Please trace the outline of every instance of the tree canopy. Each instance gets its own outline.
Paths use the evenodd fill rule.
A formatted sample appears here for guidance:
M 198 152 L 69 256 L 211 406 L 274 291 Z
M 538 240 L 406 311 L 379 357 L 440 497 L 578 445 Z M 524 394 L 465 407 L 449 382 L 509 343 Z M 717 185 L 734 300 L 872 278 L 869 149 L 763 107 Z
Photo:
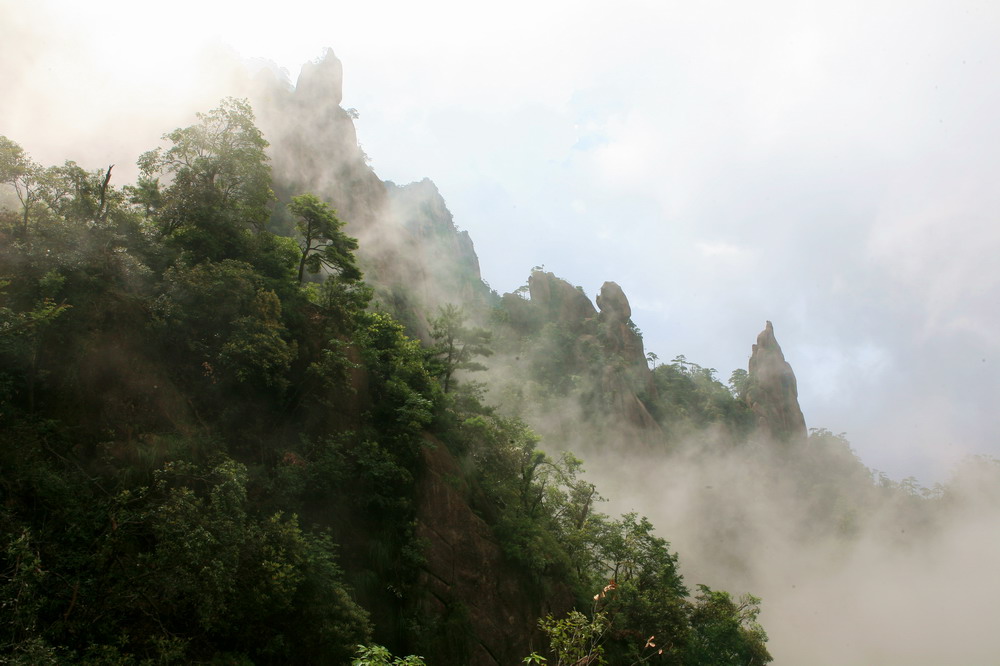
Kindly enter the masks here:
M 685 650 L 721 640 L 729 654 L 767 661 L 753 608 L 714 594 L 691 600 L 676 567 L 676 557 L 648 520 L 631 513 L 615 520 L 595 510 L 600 498 L 573 454 L 543 454 L 536 434 L 517 416 L 501 416 L 474 390 L 456 392 L 456 372 L 484 369 L 478 359 L 492 355 L 490 331 L 468 325 L 464 309 L 449 304 L 429 319 L 434 345 L 424 345 L 372 302 L 351 239 L 331 207 L 313 194 L 294 195 L 285 206 L 298 219 L 296 237 L 279 236 L 264 138 L 246 101 L 227 99 L 192 125 L 163 135 L 168 144 L 142 155 L 140 182 L 119 189 L 109 168 L 88 170 L 71 161 L 43 169 L 12 140 L 0 138 L 0 183 L 15 190 L 20 208 L 0 213 L 0 271 L 0 541 L 0 651 L 14 664 L 290 663 L 392 662 L 389 650 L 459 663 L 469 654 L 469 599 L 450 599 L 436 616 L 427 576 L 429 558 L 439 556 L 423 534 L 436 527 L 418 511 L 448 487 L 448 507 L 466 511 L 450 531 L 474 525 L 495 553 L 496 576 L 511 577 L 541 615 L 546 590 L 561 590 L 558 603 L 573 622 L 602 627 L 601 653 L 615 660 L 646 654 L 646 632 L 666 635 Z M 573 652 L 551 632 L 553 650 Z M 450 470 L 430 469 L 434 452 Z M 545 626 L 565 626 L 562 614 Z
M 300 244 L 301 256 L 298 268 L 298 281 L 303 282 L 305 270 L 315 274 L 324 266 L 333 272 L 342 280 L 349 282 L 355 282 L 361 279 L 362 274 L 356 263 L 353 252 L 358 248 L 357 240 L 348 236 L 340 230 L 345 224 L 337 218 L 334 211 L 325 203 L 312 194 L 304 194 L 293 197 L 288 208 L 298 218 L 296 226 L 301 236 Z

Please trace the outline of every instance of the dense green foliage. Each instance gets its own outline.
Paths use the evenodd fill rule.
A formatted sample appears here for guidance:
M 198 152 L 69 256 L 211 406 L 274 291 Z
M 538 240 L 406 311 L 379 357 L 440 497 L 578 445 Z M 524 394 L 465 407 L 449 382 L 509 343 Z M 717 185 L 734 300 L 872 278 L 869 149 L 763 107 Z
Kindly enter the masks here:
M 349 237 L 340 230 L 344 224 L 326 204 L 312 194 L 294 196 L 288 208 L 298 219 L 297 228 L 302 238 L 300 243 L 301 257 L 298 268 L 298 279 L 301 284 L 306 268 L 310 273 L 317 274 L 323 266 L 336 273 L 343 281 L 354 282 L 361 278 L 361 273 L 356 264 L 353 253 L 358 247 L 357 240 Z
M 443 390 L 447 393 L 452 389 L 454 373 L 459 370 L 470 371 L 481 371 L 487 369 L 485 365 L 473 360 L 476 356 L 491 356 L 493 351 L 488 347 L 493 335 L 485 329 L 465 326 L 465 315 L 461 309 L 451 304 L 439 308 L 439 316 L 431 320 L 431 334 L 436 342 L 432 356 L 437 373 L 441 379 Z
M 405 657 L 394 657 L 385 647 L 378 645 L 368 645 L 370 646 L 358 645 L 356 658 L 351 662 L 351 666 L 425 666 L 425 662 L 418 656 L 414 655 L 409 655 Z
M 677 556 L 669 551 L 669 543 L 655 535 L 653 525 L 645 518 L 629 513 L 616 520 L 594 508 L 602 500 L 593 484 L 581 478 L 582 462 L 567 453 L 555 460 L 535 448 L 538 438 L 519 421 L 484 412 L 466 419 L 457 429 L 453 447 L 473 465 L 484 496 L 481 509 L 490 516 L 508 556 L 534 578 L 533 589 L 543 588 L 545 579 L 570 582 L 578 597 L 578 608 L 589 610 L 589 616 L 576 609 L 562 618 L 549 618 L 541 625 L 553 640 L 552 649 L 560 663 L 573 664 L 588 654 L 601 655 L 613 664 L 656 658 L 657 663 L 764 664 L 771 660 L 764 646 L 767 637 L 755 621 L 758 601 L 750 597 L 732 605 L 727 594 L 706 589 L 693 601 L 677 570 Z M 726 623 L 728 647 L 707 638 L 719 623 Z M 651 654 L 646 648 L 648 636 L 658 636 L 671 649 Z M 728 655 L 736 646 L 740 657 Z
M 0 216 L 0 514 L 0 646 L 8 663 L 348 663 L 418 663 L 414 657 L 394 660 L 374 639 L 405 655 L 414 642 L 435 647 L 431 621 L 413 613 L 424 552 L 414 525 L 426 447 L 442 442 L 459 462 L 470 505 L 495 534 L 513 573 L 540 598 L 554 588 L 570 589 L 593 623 L 606 623 L 600 648 L 611 664 L 648 657 L 649 634 L 674 646 L 660 656 L 665 663 L 761 663 L 768 659 L 750 607 L 706 589 L 693 601 L 676 570 L 676 557 L 646 519 L 629 514 L 616 521 L 595 511 L 597 489 L 580 477 L 582 462 L 568 454 L 553 458 L 537 450 L 538 438 L 517 418 L 504 418 L 482 404 L 476 384 L 454 382 L 453 372 L 477 369 L 474 358 L 488 355 L 486 331 L 465 327 L 461 311 L 447 308 L 432 323 L 438 344 L 429 350 L 406 335 L 401 324 L 372 305 L 353 254 L 356 246 L 326 203 L 307 193 L 284 204 L 299 220 L 297 238 L 277 236 L 266 144 L 245 101 L 227 100 L 192 125 L 164 135 L 169 145 L 142 155 L 139 183 L 120 189 L 111 184 L 111 170 L 88 172 L 72 163 L 43 170 L 10 139 L 0 140 L 0 179 L 15 194 Z M 709 380 L 701 409 L 710 418 L 716 385 Z M 540 380 L 556 382 L 554 370 L 541 367 Z M 595 591 L 601 596 L 598 611 L 589 602 Z
M 33 164 L 11 140 L 3 139 L 4 182 L 14 184 L 21 210 L 3 213 L 0 306 L 0 385 L 4 439 L 2 495 L 2 650 L 13 662 L 180 663 L 196 660 L 267 663 L 347 660 L 355 644 L 371 636 L 370 618 L 345 585 L 331 531 L 319 525 L 306 527 L 275 498 L 296 494 L 284 468 L 297 459 L 289 447 L 328 419 L 312 414 L 347 392 L 345 351 L 367 300 L 348 277 L 310 291 L 299 287 L 295 278 L 299 252 L 294 241 L 265 232 L 272 195 L 264 141 L 245 102 L 227 100 L 197 124 L 165 135 L 172 146 L 143 155 L 141 183 L 118 191 L 110 182 L 111 170 L 88 173 L 72 163 L 46 170 Z
M 753 424 L 752 414 L 741 396 L 741 384 L 746 371 L 736 371 L 728 388 L 715 377 L 716 369 L 706 368 L 687 360 L 684 356 L 678 356 L 669 363 L 655 365 L 653 372 L 656 395 L 647 397 L 646 401 L 653 415 L 664 429 L 669 441 L 678 443 L 702 438 L 706 427 L 712 426 L 722 430 L 727 441 L 734 442 L 744 439 L 749 433 Z

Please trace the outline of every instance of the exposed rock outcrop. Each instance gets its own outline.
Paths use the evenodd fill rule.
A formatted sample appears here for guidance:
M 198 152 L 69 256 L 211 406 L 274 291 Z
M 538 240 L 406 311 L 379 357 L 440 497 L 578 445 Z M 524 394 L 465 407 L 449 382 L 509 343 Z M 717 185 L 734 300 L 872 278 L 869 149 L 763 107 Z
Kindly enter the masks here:
M 520 337 L 538 335 L 555 339 L 541 340 L 534 349 L 529 347 L 525 352 L 536 368 L 551 369 L 561 376 L 587 378 L 583 384 L 589 388 L 581 396 L 584 413 L 601 412 L 595 422 L 617 424 L 618 432 L 609 434 L 614 438 L 631 442 L 656 440 L 663 433 L 639 395 L 654 395 L 655 390 L 652 375 L 647 365 L 642 340 L 630 318 L 631 310 L 628 300 L 620 287 L 615 282 L 605 282 L 597 299 L 599 312 L 582 290 L 548 272 L 534 270 L 528 280 L 528 300 L 513 294 L 505 294 L 501 303 L 510 323 Z
M 331 49 L 327 49 L 322 58 L 316 61 L 307 63 L 302 66 L 296 85 L 296 94 L 302 96 L 322 101 L 326 104 L 341 105 L 343 94 L 343 67 L 341 61 L 336 57 Z
M 427 339 L 428 324 L 424 316 L 445 303 L 468 305 L 490 299 L 490 289 L 481 279 L 477 257 L 468 234 L 457 230 L 443 199 L 429 179 L 401 187 L 378 179 L 358 141 L 353 113 L 342 108 L 343 64 L 329 49 L 320 60 L 303 66 L 294 89 L 266 75 L 257 80 L 253 103 L 260 126 L 271 146 L 274 187 L 280 201 L 286 202 L 293 196 L 310 191 L 331 205 L 345 224 L 345 231 L 359 240 L 358 258 L 367 282 L 375 288 L 379 301 L 407 326 L 409 334 Z
M 449 663 L 479 666 L 500 666 L 517 663 L 544 641 L 536 626 L 536 619 L 550 613 L 559 617 L 573 607 L 574 600 L 570 589 L 559 586 L 544 595 L 533 594 L 522 573 L 507 561 L 489 526 L 470 509 L 469 490 L 459 479 L 463 477 L 456 461 L 442 443 L 424 449 L 425 475 L 419 487 L 417 499 L 417 536 L 427 542 L 426 559 L 417 586 L 426 593 L 419 603 L 421 615 L 436 618 L 439 652 L 428 663 Z
M 604 283 L 596 299 L 600 312 L 599 338 L 603 345 L 606 357 L 612 361 L 606 363 L 602 372 L 602 389 L 611 400 L 613 408 L 624 418 L 625 422 L 646 433 L 660 433 L 659 426 L 637 394 L 637 390 L 643 390 L 649 395 L 656 393 L 652 373 L 647 366 L 642 339 L 635 330 L 630 318 L 632 308 L 619 284 L 610 281 Z
M 631 307 L 619 284 L 610 281 L 604 283 L 596 299 L 597 305 L 600 309 L 601 335 L 607 349 L 624 360 L 631 372 L 643 380 L 649 382 L 650 390 L 652 386 L 652 376 L 647 364 L 642 340 L 631 321 Z
M 391 216 L 411 241 L 409 246 L 414 255 L 410 257 L 410 275 L 407 281 L 421 291 L 422 302 L 429 304 L 455 302 L 468 304 L 482 302 L 489 292 L 481 277 L 479 261 L 472 240 L 467 231 L 459 231 L 454 223 L 453 217 L 438 189 L 432 181 L 427 178 L 401 187 L 386 181 Z
M 603 284 L 600 292 L 596 298 L 596 302 L 597 306 L 605 316 L 616 321 L 624 322 L 630 319 L 631 315 L 631 308 L 626 296 L 620 286 L 614 282 L 608 281 Z
M 529 275 L 528 286 L 532 306 L 540 315 L 543 320 L 557 322 L 567 329 L 576 332 L 582 331 L 587 321 L 597 316 L 597 310 L 584 293 L 566 281 L 556 277 L 553 273 L 535 270 Z
M 792 442 L 804 440 L 807 434 L 804 418 L 797 399 L 797 384 L 792 368 L 787 362 L 774 335 L 772 323 L 767 320 L 765 329 L 758 335 L 757 342 L 753 346 L 748 368 L 749 378 L 746 401 L 757 418 L 760 431 L 777 442 Z
M 339 106 L 342 99 L 343 69 L 341 62 L 330 49 L 321 59 L 303 66 L 295 86 L 291 87 L 274 79 L 259 78 L 251 97 L 260 128 L 271 145 L 273 185 L 280 201 L 287 202 L 291 196 L 311 192 L 328 202 L 346 224 L 346 231 L 355 236 L 362 237 L 388 217 L 388 205 L 385 185 L 370 168 L 360 147 L 351 114 Z M 362 243 L 363 252 L 375 249 Z

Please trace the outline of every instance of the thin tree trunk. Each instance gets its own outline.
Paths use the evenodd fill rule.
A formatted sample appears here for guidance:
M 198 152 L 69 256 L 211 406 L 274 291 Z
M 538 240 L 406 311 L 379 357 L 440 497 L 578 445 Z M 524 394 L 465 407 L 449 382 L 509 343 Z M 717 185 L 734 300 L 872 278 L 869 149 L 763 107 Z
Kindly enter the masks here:
M 106 196 L 111 176 L 111 173 L 114 165 L 110 165 L 103 181 L 101 188 L 98 211 L 97 212 L 97 220 L 102 223 L 104 222 L 106 216 L 106 212 L 105 208 L 106 204 Z

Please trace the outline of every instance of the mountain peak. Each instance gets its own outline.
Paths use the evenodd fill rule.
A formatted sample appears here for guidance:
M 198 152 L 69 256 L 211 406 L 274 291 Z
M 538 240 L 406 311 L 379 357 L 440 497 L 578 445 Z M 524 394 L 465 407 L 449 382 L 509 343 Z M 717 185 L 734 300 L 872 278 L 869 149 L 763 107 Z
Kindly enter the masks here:
M 764 330 L 759 333 L 749 361 L 749 387 L 746 400 L 755 415 L 762 430 L 776 440 L 785 442 L 804 439 L 807 435 L 806 425 L 797 398 L 797 382 L 790 364 L 786 361 L 774 334 L 772 322 L 767 321 Z
M 629 320 L 631 316 L 631 310 L 629 302 L 621 287 L 617 283 L 610 281 L 606 281 L 602 286 L 600 292 L 596 298 L 596 303 L 602 314 L 623 321 Z
M 343 97 L 343 64 L 329 47 L 318 60 L 306 63 L 302 67 L 295 88 L 296 95 L 299 99 L 306 100 L 323 101 L 335 106 L 340 105 Z

